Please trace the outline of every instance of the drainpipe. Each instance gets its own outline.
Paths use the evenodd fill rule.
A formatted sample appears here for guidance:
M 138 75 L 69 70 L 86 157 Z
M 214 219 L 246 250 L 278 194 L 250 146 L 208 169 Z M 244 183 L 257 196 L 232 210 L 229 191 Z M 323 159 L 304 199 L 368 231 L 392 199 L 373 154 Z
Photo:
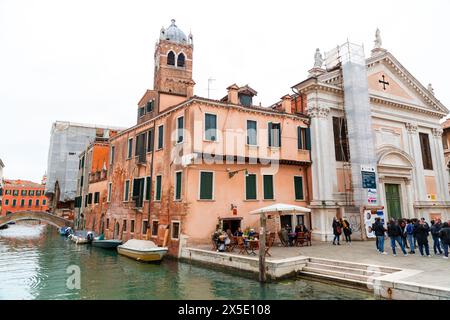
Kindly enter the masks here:
M 151 146 L 152 144 L 152 151 L 150 167 L 150 176 L 149 195 L 148 209 L 147 224 L 147 230 L 146 234 L 148 233 L 148 229 L 150 229 L 150 215 L 151 211 L 152 195 L 152 188 L 153 182 L 152 184 L 153 177 L 153 173 L 154 153 L 155 147 L 154 145 L 156 133 L 155 128 L 156 130 L 156 122 L 157 121 L 153 120 L 153 124 L 152 133 L 153 131 Z M 149 136 L 148 139 L 150 138 Z

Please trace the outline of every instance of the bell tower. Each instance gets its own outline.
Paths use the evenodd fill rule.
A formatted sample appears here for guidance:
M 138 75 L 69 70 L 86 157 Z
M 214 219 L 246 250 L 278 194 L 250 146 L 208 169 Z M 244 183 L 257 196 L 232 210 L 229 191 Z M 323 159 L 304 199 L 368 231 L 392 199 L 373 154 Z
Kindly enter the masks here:
M 167 28 L 162 28 L 160 32 L 160 39 L 156 44 L 154 57 L 155 61 L 154 80 L 154 90 L 160 92 L 168 93 L 185 96 L 189 96 L 189 86 L 191 89 L 194 83 L 192 79 L 193 53 L 193 37 L 191 33 L 187 38 L 182 30 L 175 25 L 175 20 L 171 19 L 171 25 Z

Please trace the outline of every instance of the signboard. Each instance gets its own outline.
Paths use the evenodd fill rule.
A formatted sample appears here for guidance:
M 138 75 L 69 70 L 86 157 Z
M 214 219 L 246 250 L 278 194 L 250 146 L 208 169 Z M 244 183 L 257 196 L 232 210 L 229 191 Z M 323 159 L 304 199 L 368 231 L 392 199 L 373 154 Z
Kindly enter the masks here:
M 361 171 L 362 177 L 362 187 L 365 189 L 376 189 L 376 176 L 375 172 L 363 171 Z
M 370 232 L 369 229 L 373 224 L 375 222 L 375 218 L 377 218 L 377 217 L 381 218 L 381 222 L 384 224 L 385 223 L 384 218 L 384 214 L 383 210 L 364 210 L 364 220 L 365 224 L 366 234 L 368 238 L 376 238 L 374 232 Z
M 371 204 L 376 204 L 377 202 L 377 189 L 369 189 L 371 188 L 367 189 L 367 195 L 368 203 Z

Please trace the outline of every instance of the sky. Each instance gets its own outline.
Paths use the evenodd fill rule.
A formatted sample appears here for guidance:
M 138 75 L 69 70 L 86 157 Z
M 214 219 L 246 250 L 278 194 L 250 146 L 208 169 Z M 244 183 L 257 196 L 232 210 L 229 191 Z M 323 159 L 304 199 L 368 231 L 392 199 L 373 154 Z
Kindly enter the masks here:
M 450 109 L 450 92 L 447 78 L 450 73 L 449 54 L 450 0 L 406 1 L 363 1 L 289 1 L 285 0 L 271 1 L 230 0 L 224 1 L 173 1 L 57 0 L 0 0 L 0 158 L 5 163 L 5 178 L 40 181 L 47 168 L 47 157 L 52 123 L 56 120 L 126 127 L 134 126 L 136 119 L 137 103 L 146 90 L 153 87 L 154 48 L 162 26 L 169 27 L 171 19 L 176 19 L 176 25 L 187 34 L 191 31 L 194 37 L 194 62 L 193 78 L 196 83 L 194 94 L 207 97 L 208 78 L 216 79 L 211 83 L 210 98 L 220 98 L 226 95 L 226 87 L 234 83 L 241 85 L 248 84 L 259 92 L 254 103 L 269 106 L 287 93 L 292 93 L 291 86 L 305 79 L 314 62 L 315 48 L 327 51 L 348 40 L 363 45 L 367 57 L 372 49 L 376 27 L 380 29 L 384 48 L 389 51 L 425 86 L 431 81 L 437 98 Z

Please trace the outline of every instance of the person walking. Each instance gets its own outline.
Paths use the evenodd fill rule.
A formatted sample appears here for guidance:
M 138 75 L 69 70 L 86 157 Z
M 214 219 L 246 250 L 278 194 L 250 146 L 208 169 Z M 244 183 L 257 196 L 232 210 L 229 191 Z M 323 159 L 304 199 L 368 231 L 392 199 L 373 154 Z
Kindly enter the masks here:
M 373 232 L 374 232 L 377 239 L 377 246 L 378 252 L 386 255 L 388 253 L 384 251 L 384 242 L 385 232 L 386 230 L 382 222 L 381 223 L 381 218 L 377 217 L 376 219 L 375 217 L 375 222 L 372 226 L 371 228 Z
M 444 250 L 444 254 L 443 258 L 446 259 L 448 259 L 449 250 L 450 242 L 450 227 L 448 222 L 445 222 L 442 227 L 439 233 L 439 236 L 441 240 L 443 249 Z
M 333 241 L 333 245 L 336 245 L 336 239 L 337 241 L 337 245 L 340 245 L 339 240 L 340 242 L 340 236 L 342 232 L 342 226 L 338 219 L 335 217 L 334 216 L 332 225 L 334 237 Z
M 433 241 L 433 246 L 434 254 L 437 255 L 442 255 L 441 243 L 440 242 L 439 233 L 442 227 L 442 225 L 439 220 L 436 221 L 432 220 L 431 223 L 431 227 L 430 229 Z
M 415 254 L 415 250 L 414 252 L 415 247 L 414 230 L 414 225 L 410 219 L 407 220 L 406 231 L 406 236 L 410 246 L 410 250 L 409 253 L 411 254 Z
M 417 240 L 418 245 L 421 256 L 424 256 L 430 257 L 428 239 L 429 230 L 430 230 L 428 223 L 425 222 L 424 218 L 421 219 L 421 220 L 416 223 L 414 233 Z M 425 250 L 425 256 L 424 254 L 424 248 Z
M 351 245 L 351 238 L 352 230 L 348 221 L 344 216 L 344 219 L 341 219 L 341 223 L 342 227 L 346 242 L 349 245 Z
M 402 232 L 401 228 L 397 222 L 393 219 L 391 219 L 388 225 L 387 232 L 389 237 L 391 241 L 391 245 L 393 253 L 393 256 L 396 256 L 396 242 L 398 243 L 404 255 L 407 256 L 407 255 L 402 239 Z

